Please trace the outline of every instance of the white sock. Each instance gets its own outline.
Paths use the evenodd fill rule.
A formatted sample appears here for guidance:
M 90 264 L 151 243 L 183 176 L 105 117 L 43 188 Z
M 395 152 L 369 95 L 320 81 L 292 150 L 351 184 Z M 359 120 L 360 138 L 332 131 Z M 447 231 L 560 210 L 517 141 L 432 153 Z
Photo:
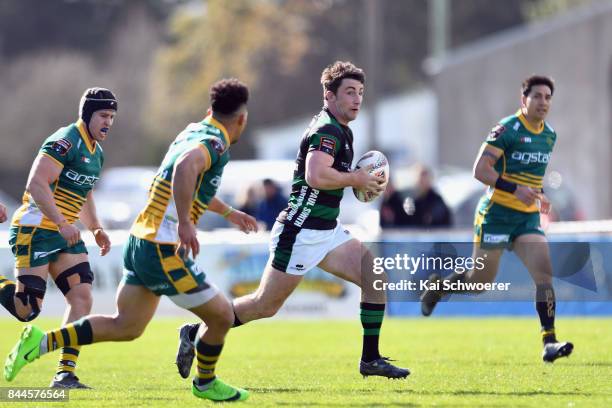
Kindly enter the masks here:
M 39 347 L 40 347 L 40 356 L 49 352 L 48 347 L 48 337 L 46 333 L 41 340 Z

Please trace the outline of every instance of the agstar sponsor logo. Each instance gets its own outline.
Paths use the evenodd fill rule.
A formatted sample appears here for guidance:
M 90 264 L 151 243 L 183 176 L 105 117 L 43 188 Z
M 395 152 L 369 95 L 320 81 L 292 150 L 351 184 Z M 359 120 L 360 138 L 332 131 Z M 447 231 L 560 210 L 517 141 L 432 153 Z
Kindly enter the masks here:
M 87 185 L 92 186 L 100 179 L 97 176 L 81 174 L 71 169 L 64 173 L 66 177 L 74 182 L 79 185 Z
M 516 160 L 523 164 L 537 163 L 544 164 L 548 164 L 551 157 L 551 153 L 533 152 L 524 152 L 516 151 L 511 154 L 511 159 Z

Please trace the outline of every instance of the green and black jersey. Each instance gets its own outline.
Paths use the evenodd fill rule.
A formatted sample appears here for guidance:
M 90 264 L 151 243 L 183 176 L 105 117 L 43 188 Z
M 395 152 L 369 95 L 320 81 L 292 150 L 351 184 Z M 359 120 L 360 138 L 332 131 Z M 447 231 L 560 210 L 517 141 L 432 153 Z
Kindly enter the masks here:
M 61 170 L 58 179 L 49 186 L 52 192 L 55 204 L 67 221 L 72 224 L 78 220 L 82 207 L 86 202 L 88 193 L 92 190 L 99 177 L 104 160 L 104 156 L 101 146 L 90 138 L 85 123 L 80 119 L 75 123 L 59 129 L 54 134 L 47 138 L 40 149 L 39 154 L 50 158 Z M 12 222 L 12 226 L 33 226 L 44 229 L 58 231 L 58 226 L 45 216 L 35 202 L 31 195 L 26 191 L 23 196 L 22 206 L 15 212 Z
M 501 155 L 494 167 L 503 179 L 522 185 L 540 189 L 543 187 L 543 180 L 547 166 L 550 160 L 557 136 L 553 128 L 548 123 L 543 122 L 540 128 L 534 129 L 519 110 L 516 114 L 502 119 L 497 126 L 492 129 L 485 143 L 490 146 L 500 151 Z M 490 187 L 488 194 L 490 202 L 496 203 L 512 209 L 524 212 L 539 212 L 536 203 L 527 206 L 513 194 Z
M 280 213 L 277 221 L 300 228 L 320 230 L 332 229 L 336 227 L 340 204 L 343 194 L 343 188 L 328 190 L 321 190 L 313 188 L 306 183 L 305 175 L 306 155 L 311 151 L 321 151 L 334 157 L 332 168 L 340 172 L 350 172 L 353 158 L 353 134 L 349 127 L 340 124 L 326 107 L 314 117 L 302 138 L 297 156 L 291 191 L 287 208 Z

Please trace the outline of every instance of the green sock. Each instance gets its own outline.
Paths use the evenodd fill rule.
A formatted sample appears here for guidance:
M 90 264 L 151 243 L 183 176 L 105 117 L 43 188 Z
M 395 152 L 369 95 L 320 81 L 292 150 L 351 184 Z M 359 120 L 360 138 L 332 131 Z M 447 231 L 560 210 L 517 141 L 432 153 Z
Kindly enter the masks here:
M 379 349 L 379 338 L 380 330 L 384 316 L 385 304 L 375 304 L 362 302 L 360 305 L 360 317 L 363 330 L 363 343 L 361 360 L 365 362 L 370 362 L 379 358 L 380 358 Z

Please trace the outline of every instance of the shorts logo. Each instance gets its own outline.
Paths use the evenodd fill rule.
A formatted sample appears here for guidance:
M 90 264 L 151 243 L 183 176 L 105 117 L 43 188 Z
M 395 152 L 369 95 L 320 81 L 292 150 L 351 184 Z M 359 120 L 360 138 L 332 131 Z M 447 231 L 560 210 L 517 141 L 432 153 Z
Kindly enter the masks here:
M 336 141 L 333 139 L 326 137 L 321 137 L 319 150 L 329 154 L 333 154 L 334 151 L 336 146 Z
M 148 289 L 152 291 L 158 290 L 162 290 L 169 289 L 171 286 L 169 284 L 165 283 L 160 283 L 160 284 L 149 286 L 148 285 Z M 135 277 L 135 274 L 134 275 Z
M 59 251 L 62 249 L 60 248 L 46 252 L 34 252 L 34 256 L 33 259 L 36 260 L 42 258 Z
M 509 234 L 489 234 L 485 233 L 483 237 L 483 242 L 488 243 L 496 244 L 497 243 L 505 243 L 509 242 L 509 238 L 510 238 Z
M 505 128 L 503 125 L 499 124 L 498 124 L 491 130 L 487 138 L 487 140 L 495 140 L 500 136 L 502 135 L 505 130 Z
M 200 275 L 204 275 L 204 271 L 196 264 L 194 264 L 191 269 L 192 269 L 194 275 L 196 276 Z
M 52 146 L 52 150 L 56 151 L 61 156 L 65 156 L 70 149 L 72 148 L 72 144 L 69 140 L 65 139 L 60 139 L 56 141 L 55 141 Z
M 295 266 L 290 267 L 290 269 L 294 269 L 300 271 L 304 270 L 305 269 L 304 265 L 300 264 L 296 264 Z

